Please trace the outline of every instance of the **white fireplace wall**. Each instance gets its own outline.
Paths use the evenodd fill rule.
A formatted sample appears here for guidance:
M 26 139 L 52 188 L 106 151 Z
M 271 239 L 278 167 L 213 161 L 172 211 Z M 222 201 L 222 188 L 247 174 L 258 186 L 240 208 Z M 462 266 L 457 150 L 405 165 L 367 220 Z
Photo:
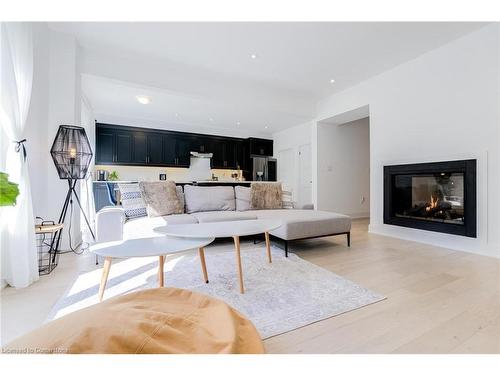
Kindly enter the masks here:
M 500 258 L 500 172 L 500 110 L 500 24 L 492 24 L 346 90 L 329 97 L 318 104 L 316 121 L 313 127 L 313 194 L 316 202 L 323 186 L 318 186 L 318 161 L 321 157 L 317 149 L 317 122 L 369 105 L 370 125 L 370 232 L 377 233 Z M 383 224 L 383 165 L 466 159 L 477 158 L 478 206 L 478 235 L 476 239 L 399 227 Z

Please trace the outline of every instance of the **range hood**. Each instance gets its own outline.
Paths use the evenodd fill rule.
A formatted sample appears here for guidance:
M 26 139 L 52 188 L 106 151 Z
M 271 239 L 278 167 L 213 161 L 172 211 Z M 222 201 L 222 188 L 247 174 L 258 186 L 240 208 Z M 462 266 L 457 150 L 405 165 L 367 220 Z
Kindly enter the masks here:
M 189 179 L 193 181 L 210 180 L 212 175 L 211 168 L 211 159 L 213 155 L 212 153 L 201 153 L 192 151 L 190 152 L 191 156 L 190 165 L 188 173 Z
M 192 157 L 201 158 L 211 158 L 213 157 L 213 153 L 203 153 L 192 151 L 190 153 Z

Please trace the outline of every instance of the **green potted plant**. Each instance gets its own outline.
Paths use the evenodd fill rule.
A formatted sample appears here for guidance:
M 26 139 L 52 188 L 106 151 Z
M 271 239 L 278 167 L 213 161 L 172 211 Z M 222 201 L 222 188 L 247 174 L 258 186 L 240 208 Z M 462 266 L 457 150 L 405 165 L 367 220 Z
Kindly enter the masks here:
M 8 174 L 4 173 L 5 172 L 0 172 L 0 206 L 12 206 L 16 204 L 16 200 L 19 194 L 18 184 L 8 181 Z
M 117 171 L 112 171 L 108 176 L 108 181 L 118 181 L 119 179 L 119 177 Z

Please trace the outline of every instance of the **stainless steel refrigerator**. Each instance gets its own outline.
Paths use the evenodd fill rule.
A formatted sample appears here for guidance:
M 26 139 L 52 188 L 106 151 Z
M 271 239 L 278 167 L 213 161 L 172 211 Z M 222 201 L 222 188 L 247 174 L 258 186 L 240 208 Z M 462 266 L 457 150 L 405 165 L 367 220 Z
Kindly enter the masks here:
M 268 157 L 252 156 L 252 181 L 277 181 L 277 164 L 276 159 L 270 158 Z

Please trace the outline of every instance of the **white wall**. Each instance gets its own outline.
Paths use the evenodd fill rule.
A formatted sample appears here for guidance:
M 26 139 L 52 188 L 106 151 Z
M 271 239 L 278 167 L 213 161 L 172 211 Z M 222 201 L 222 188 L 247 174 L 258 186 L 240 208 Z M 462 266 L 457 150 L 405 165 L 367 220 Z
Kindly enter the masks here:
M 311 144 L 313 123 L 311 121 L 273 134 L 274 145 L 273 148 L 274 156 L 277 160 L 278 175 L 278 179 L 281 180 L 284 178 L 282 171 L 291 171 L 291 176 L 287 176 L 287 180 L 292 181 L 291 187 L 286 186 L 286 188 L 291 188 L 293 195 L 293 199 L 297 201 L 300 204 L 312 203 L 312 197 L 298 197 L 299 187 L 299 179 L 300 175 L 299 166 L 299 146 L 307 144 Z M 290 161 L 279 160 L 280 151 L 291 150 L 293 154 L 293 156 Z
M 57 221 L 60 213 L 67 190 L 67 182 L 59 179 L 58 175 L 50 155 L 50 149 L 58 128 L 62 124 L 78 125 L 80 121 L 81 90 L 79 85 L 80 75 L 78 71 L 77 61 L 78 45 L 73 37 L 49 30 L 45 23 L 33 23 L 34 47 L 34 60 L 33 85 L 30 106 L 27 119 L 26 134 L 34 215 L 43 217 L 44 219 Z M 79 216 L 75 205 L 73 228 L 73 243 L 80 242 Z M 66 231 L 62 246 L 65 250 L 68 244 Z
M 499 109 L 500 25 L 492 24 L 353 87 L 330 97 L 319 103 L 317 121 L 313 128 L 313 157 L 316 161 L 313 177 L 316 186 L 320 171 L 317 162 L 320 157 L 316 144 L 319 140 L 318 121 L 361 107 L 369 105 L 370 115 L 370 157 L 371 161 L 370 182 L 370 231 L 477 253 L 500 257 L 500 195 L 500 156 Z M 450 160 L 476 157 L 478 165 L 478 239 L 383 225 L 383 166 L 391 164 Z
M 318 180 L 317 205 L 318 209 L 346 214 L 354 218 L 369 217 L 370 171 L 369 119 L 365 118 L 339 125 L 334 123 L 323 122 L 318 125 L 318 139 L 317 144 L 318 162 Z
M 49 51 L 50 55 L 49 64 L 49 78 L 50 86 L 49 95 L 47 151 L 49 151 L 60 125 L 81 125 L 81 79 L 78 62 L 79 58 L 79 48 L 73 36 L 49 30 Z M 47 165 L 47 173 L 48 199 L 50 203 L 48 215 L 51 219 L 57 221 L 64 202 L 65 195 L 68 189 L 67 180 L 60 180 L 52 160 Z M 73 200 L 72 243 L 74 247 L 81 242 L 80 221 L 79 208 L 75 199 Z M 63 236 L 62 248 L 66 249 L 69 245 L 68 236 L 70 210 L 68 209 L 65 225 L 67 229 Z M 77 184 L 77 189 L 79 193 L 79 184 Z

